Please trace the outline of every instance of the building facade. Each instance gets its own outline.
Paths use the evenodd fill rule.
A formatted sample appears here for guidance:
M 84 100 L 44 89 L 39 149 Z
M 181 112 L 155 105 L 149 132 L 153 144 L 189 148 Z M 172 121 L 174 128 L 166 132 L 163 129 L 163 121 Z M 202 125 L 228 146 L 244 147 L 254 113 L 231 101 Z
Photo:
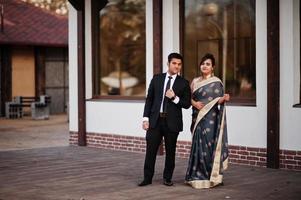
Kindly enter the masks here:
M 138 152 L 143 152 L 145 148 L 145 133 L 141 128 L 143 108 L 148 85 L 154 74 L 167 71 L 167 55 L 172 52 L 180 52 L 184 57 L 183 76 L 189 80 L 198 75 L 198 63 L 205 52 L 212 52 L 218 60 L 214 73 L 221 78 L 231 99 L 227 107 L 228 136 L 230 147 L 230 162 L 250 165 L 301 170 L 301 153 L 300 62 L 300 5 L 298 0 L 261 1 L 251 0 L 240 1 L 234 0 L 225 1 L 183 0 L 128 0 L 96 1 L 69 0 L 69 37 L 70 143 L 74 144 Z M 189 156 L 191 136 L 189 129 L 191 121 L 191 108 L 184 111 L 184 130 L 179 136 L 177 147 L 177 155 L 183 157 Z
M 39 8 L 31 4 L 16 0 L 0 2 L 1 11 L 0 50 L 0 91 L 1 95 L 0 104 L 0 116 L 5 116 L 5 103 L 11 101 L 15 96 L 33 97 L 37 97 L 41 95 L 49 95 L 52 100 L 50 106 L 50 110 L 51 114 L 65 113 L 68 102 L 68 29 L 68 20 L 67 16 L 61 16 L 44 9 Z M 25 113 L 29 113 L 30 109 L 24 108 Z

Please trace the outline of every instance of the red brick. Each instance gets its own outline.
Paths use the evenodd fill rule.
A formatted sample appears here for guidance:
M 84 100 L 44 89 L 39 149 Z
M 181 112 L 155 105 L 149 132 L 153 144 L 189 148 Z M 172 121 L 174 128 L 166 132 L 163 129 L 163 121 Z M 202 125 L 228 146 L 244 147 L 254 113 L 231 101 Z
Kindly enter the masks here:
M 262 148 L 260 148 L 259 151 L 260 152 L 266 153 L 266 149 Z
M 246 150 L 247 148 L 242 146 L 241 145 L 239 149 L 242 150 Z
M 237 163 L 237 161 L 239 160 L 235 159 L 230 158 L 229 161 L 231 163 Z
M 258 161 L 260 159 L 258 157 L 250 156 L 249 157 L 248 155 L 247 160 L 251 160 Z
M 238 151 L 238 154 L 245 155 L 249 155 L 249 152 L 247 151 Z
M 229 157 L 232 158 L 239 158 L 239 155 L 235 154 L 230 154 Z
M 185 150 L 186 149 L 190 150 L 191 148 L 191 146 L 185 146 Z
M 284 156 L 287 157 L 284 159 L 289 160 L 293 160 L 294 158 L 294 156 L 288 155 Z
M 295 166 L 294 169 L 298 171 L 301 171 L 301 166 L 299 165 L 300 166 Z
M 262 157 L 266 157 L 266 153 L 257 153 L 257 156 Z
M 111 134 L 102 134 L 92 133 L 87 135 L 88 145 L 99 148 L 103 148 L 112 149 L 135 152 L 145 152 L 146 144 L 144 137 L 123 136 Z M 262 148 L 258 148 L 239 146 L 229 146 L 229 162 L 232 163 L 247 165 L 265 167 L 266 165 L 266 149 Z M 282 168 L 297 168 L 293 170 L 298 170 L 301 165 L 301 155 L 299 155 L 299 152 L 284 150 L 285 156 L 280 156 L 280 164 Z M 190 154 L 191 142 L 183 141 L 178 141 L 177 145 L 176 156 L 183 158 L 188 158 Z M 76 146 L 77 142 L 77 133 L 70 133 L 69 141 L 71 145 L 73 142 Z M 291 156 L 292 152 L 298 155 L 292 155 Z M 165 152 L 164 146 L 163 151 Z
M 256 162 L 256 165 L 262 167 L 266 167 L 266 163 L 260 162 Z
M 294 169 L 294 165 L 286 165 L 286 168 L 289 169 Z
M 247 147 L 247 151 L 250 151 L 259 152 L 259 148 L 249 147 Z
M 297 155 L 297 152 L 295 151 L 288 150 L 284 150 L 284 154 L 287 155 Z
M 229 150 L 229 153 L 232 154 L 237 154 L 237 150 Z
M 181 153 L 185 153 L 188 152 L 184 149 L 178 149 L 177 151 Z
M 241 148 L 238 146 L 229 145 L 229 149 L 232 150 L 239 150 Z
M 297 161 L 293 160 L 284 160 L 284 162 L 283 160 L 284 164 L 288 164 L 295 165 L 297 164 Z
M 245 160 L 238 160 L 237 162 L 241 164 L 249 164 L 249 161 Z
M 299 161 L 301 161 L 301 156 L 294 156 L 294 158 L 292 159 Z
M 253 166 L 255 166 L 256 162 L 254 161 L 250 161 L 249 164 Z
M 178 153 L 177 156 L 180 157 L 184 157 L 186 155 L 183 153 Z

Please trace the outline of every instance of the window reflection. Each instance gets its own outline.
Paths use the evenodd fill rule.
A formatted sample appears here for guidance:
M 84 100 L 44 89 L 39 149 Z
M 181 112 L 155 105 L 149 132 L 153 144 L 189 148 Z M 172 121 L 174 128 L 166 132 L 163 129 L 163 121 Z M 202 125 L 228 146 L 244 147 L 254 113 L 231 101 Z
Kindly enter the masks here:
M 231 94 L 231 101 L 246 103 L 256 103 L 256 91 L 255 54 L 255 0 L 208 0 L 186 0 L 184 6 L 184 42 L 183 47 L 185 64 L 184 71 L 185 78 L 191 80 L 200 74 L 198 64 L 201 58 L 205 53 L 209 52 L 215 55 L 217 63 L 214 72 L 215 75 L 222 79 L 227 93 Z
M 99 85 L 99 94 L 104 95 L 138 96 L 145 96 L 145 68 L 146 64 L 145 57 L 145 0 L 111 0 L 100 12 L 100 68 L 99 72 L 100 74 Z

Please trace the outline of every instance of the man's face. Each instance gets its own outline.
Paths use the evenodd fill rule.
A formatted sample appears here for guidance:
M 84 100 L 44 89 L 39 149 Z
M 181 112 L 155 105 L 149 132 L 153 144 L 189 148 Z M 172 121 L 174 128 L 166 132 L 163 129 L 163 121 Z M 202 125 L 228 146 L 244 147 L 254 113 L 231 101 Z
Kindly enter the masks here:
M 171 75 L 177 74 L 181 71 L 182 63 L 181 59 L 173 58 L 172 59 L 168 64 L 168 73 Z

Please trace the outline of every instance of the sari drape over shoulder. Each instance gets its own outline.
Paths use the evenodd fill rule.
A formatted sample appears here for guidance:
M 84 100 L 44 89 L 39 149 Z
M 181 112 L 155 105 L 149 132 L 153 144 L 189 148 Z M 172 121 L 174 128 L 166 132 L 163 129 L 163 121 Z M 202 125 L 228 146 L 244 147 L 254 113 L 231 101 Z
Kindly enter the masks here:
M 195 188 L 201 189 L 202 188 L 210 188 L 222 183 L 223 175 L 223 171 L 228 167 L 228 147 L 227 134 L 226 121 L 225 108 L 224 104 L 219 105 L 218 102 L 224 94 L 223 85 L 219 78 L 215 77 L 210 78 L 205 80 L 195 79 L 193 84 L 192 93 L 193 91 L 192 98 L 196 101 L 200 101 L 206 105 L 200 110 L 193 107 L 191 129 L 193 136 L 190 156 L 186 173 L 185 182 Z

